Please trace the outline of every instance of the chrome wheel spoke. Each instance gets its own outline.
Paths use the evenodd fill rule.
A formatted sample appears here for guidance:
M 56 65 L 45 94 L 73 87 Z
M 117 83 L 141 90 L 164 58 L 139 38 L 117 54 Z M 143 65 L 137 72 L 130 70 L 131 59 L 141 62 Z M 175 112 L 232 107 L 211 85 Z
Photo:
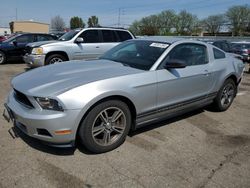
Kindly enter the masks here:
M 113 113 L 111 121 L 114 123 L 115 122 L 123 115 L 123 112 L 120 110 L 118 110 Z
M 122 127 L 120 126 L 114 125 L 112 128 L 112 130 L 118 133 L 122 134 L 125 128 L 126 127 Z
M 221 104 L 224 105 L 226 100 L 226 98 L 224 96 L 221 100 Z
M 228 91 L 228 94 L 230 97 L 234 95 L 234 93 L 233 89 L 232 89 Z
M 103 125 L 102 123 L 102 125 L 95 127 L 92 129 L 92 133 L 94 137 L 102 133 L 105 129 L 105 127 Z
M 104 110 L 104 111 L 100 113 L 100 117 L 101 119 L 104 123 L 108 123 L 108 115 L 106 110 Z
M 109 144 L 111 142 L 111 138 L 110 133 L 109 131 L 105 131 L 104 133 L 103 142 L 105 145 Z

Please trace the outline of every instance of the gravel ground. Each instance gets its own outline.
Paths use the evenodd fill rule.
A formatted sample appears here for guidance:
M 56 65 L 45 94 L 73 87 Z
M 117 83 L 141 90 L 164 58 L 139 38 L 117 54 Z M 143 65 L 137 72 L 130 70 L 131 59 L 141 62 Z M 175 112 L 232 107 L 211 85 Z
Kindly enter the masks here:
M 228 111 L 220 113 L 211 111 L 209 108 L 195 111 L 174 119 L 151 125 L 137 131 L 131 136 L 127 137 L 126 142 L 120 147 L 113 151 L 104 154 L 94 155 L 90 154 L 81 147 L 69 149 L 57 149 L 46 146 L 20 133 L 13 138 L 10 133 L 13 133 L 11 124 L 5 121 L 1 115 L 0 120 L 0 188 L 5 187 L 88 187 L 150 187 L 154 187 L 158 188 L 163 187 L 205 187 L 210 188 L 250 187 L 250 74 L 245 72 L 243 81 L 241 85 L 239 93 L 233 104 Z M 24 64 L 9 64 L 0 66 L 0 111 L 3 112 L 3 104 L 10 88 L 10 80 L 13 76 L 27 70 Z

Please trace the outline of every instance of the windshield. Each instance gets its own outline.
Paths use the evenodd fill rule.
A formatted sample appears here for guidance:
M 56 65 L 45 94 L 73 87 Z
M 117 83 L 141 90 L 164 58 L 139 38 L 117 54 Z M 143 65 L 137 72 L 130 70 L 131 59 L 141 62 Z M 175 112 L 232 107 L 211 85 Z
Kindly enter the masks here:
M 124 65 L 143 70 L 149 70 L 157 60 L 167 48 L 169 45 L 167 43 L 143 40 L 130 40 L 132 41 L 127 41 L 120 44 L 110 50 L 100 57 L 100 59 L 105 59 L 113 61 L 124 64 Z
M 68 32 L 61 36 L 58 40 L 61 41 L 66 41 L 70 40 L 78 33 L 79 33 L 80 30 L 72 30 Z
M 17 34 L 13 34 L 9 36 L 8 37 L 4 42 L 10 42 L 14 40 L 17 36 L 20 36 Z

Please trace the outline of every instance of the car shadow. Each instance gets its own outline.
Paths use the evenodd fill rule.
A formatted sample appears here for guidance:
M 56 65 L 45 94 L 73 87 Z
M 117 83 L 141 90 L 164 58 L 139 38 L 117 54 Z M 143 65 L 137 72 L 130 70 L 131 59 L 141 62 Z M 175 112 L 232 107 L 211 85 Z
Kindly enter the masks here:
M 202 109 L 200 109 L 192 111 L 193 112 L 188 112 L 184 114 L 174 117 L 159 121 L 153 122 L 155 123 L 146 124 L 142 127 L 130 132 L 128 136 L 132 137 L 142 133 L 144 133 L 160 127 L 167 126 L 172 123 L 188 118 L 202 113 L 205 112 L 204 108 Z
M 65 156 L 74 155 L 74 154 L 77 149 L 82 153 L 86 154 L 87 155 L 94 155 L 94 154 L 85 149 L 83 145 L 77 141 L 75 142 L 75 146 L 71 147 L 55 147 L 47 145 L 44 143 L 36 139 L 29 136 L 28 136 L 15 126 L 8 131 L 10 135 L 11 135 L 13 139 L 19 138 L 23 140 L 26 144 L 35 149 L 49 154 L 61 156 Z
M 38 140 L 28 136 L 25 134 L 18 128 L 14 126 L 9 131 L 10 135 L 14 138 L 12 139 L 20 138 L 27 144 L 31 147 L 37 150 L 54 155 L 65 156 L 69 155 L 73 155 L 76 149 L 75 147 L 69 148 L 58 148 L 47 145 L 46 145 L 42 143 Z

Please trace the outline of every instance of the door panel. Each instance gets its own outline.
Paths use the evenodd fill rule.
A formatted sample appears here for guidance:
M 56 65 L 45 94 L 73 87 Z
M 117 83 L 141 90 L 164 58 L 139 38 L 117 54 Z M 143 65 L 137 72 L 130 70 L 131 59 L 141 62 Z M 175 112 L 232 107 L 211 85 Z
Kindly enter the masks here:
M 173 104 L 186 101 L 192 99 L 202 96 L 207 95 L 212 88 L 213 82 L 210 72 L 209 65 L 200 65 L 198 66 L 193 66 L 187 67 L 183 69 L 159 70 L 157 71 L 158 85 L 158 107 L 161 108 Z
M 211 65 L 208 61 L 207 51 L 205 46 L 201 45 L 187 43 L 179 45 L 172 49 L 166 58 L 164 64 L 160 65 L 160 70 L 157 70 L 158 88 L 158 96 L 157 100 L 158 108 L 163 108 L 170 105 L 187 101 L 192 99 L 196 99 L 203 96 L 206 97 L 212 90 L 214 81 L 211 73 L 212 73 Z M 164 65 L 169 61 L 167 60 L 178 60 L 182 61 L 186 64 L 186 68 L 163 69 Z
M 83 43 L 75 43 L 74 46 L 74 55 L 73 59 L 94 59 L 98 57 L 102 54 L 101 52 L 101 48 L 100 43 L 101 45 L 101 39 L 100 34 L 98 30 L 87 30 L 83 32 L 79 37 L 81 37 L 85 40 L 84 41 Z
M 13 41 L 9 43 L 10 47 L 9 54 L 14 57 L 20 57 L 25 54 L 24 53 L 25 46 L 29 43 L 34 42 L 34 35 L 22 35 L 17 37 L 13 40 Z

